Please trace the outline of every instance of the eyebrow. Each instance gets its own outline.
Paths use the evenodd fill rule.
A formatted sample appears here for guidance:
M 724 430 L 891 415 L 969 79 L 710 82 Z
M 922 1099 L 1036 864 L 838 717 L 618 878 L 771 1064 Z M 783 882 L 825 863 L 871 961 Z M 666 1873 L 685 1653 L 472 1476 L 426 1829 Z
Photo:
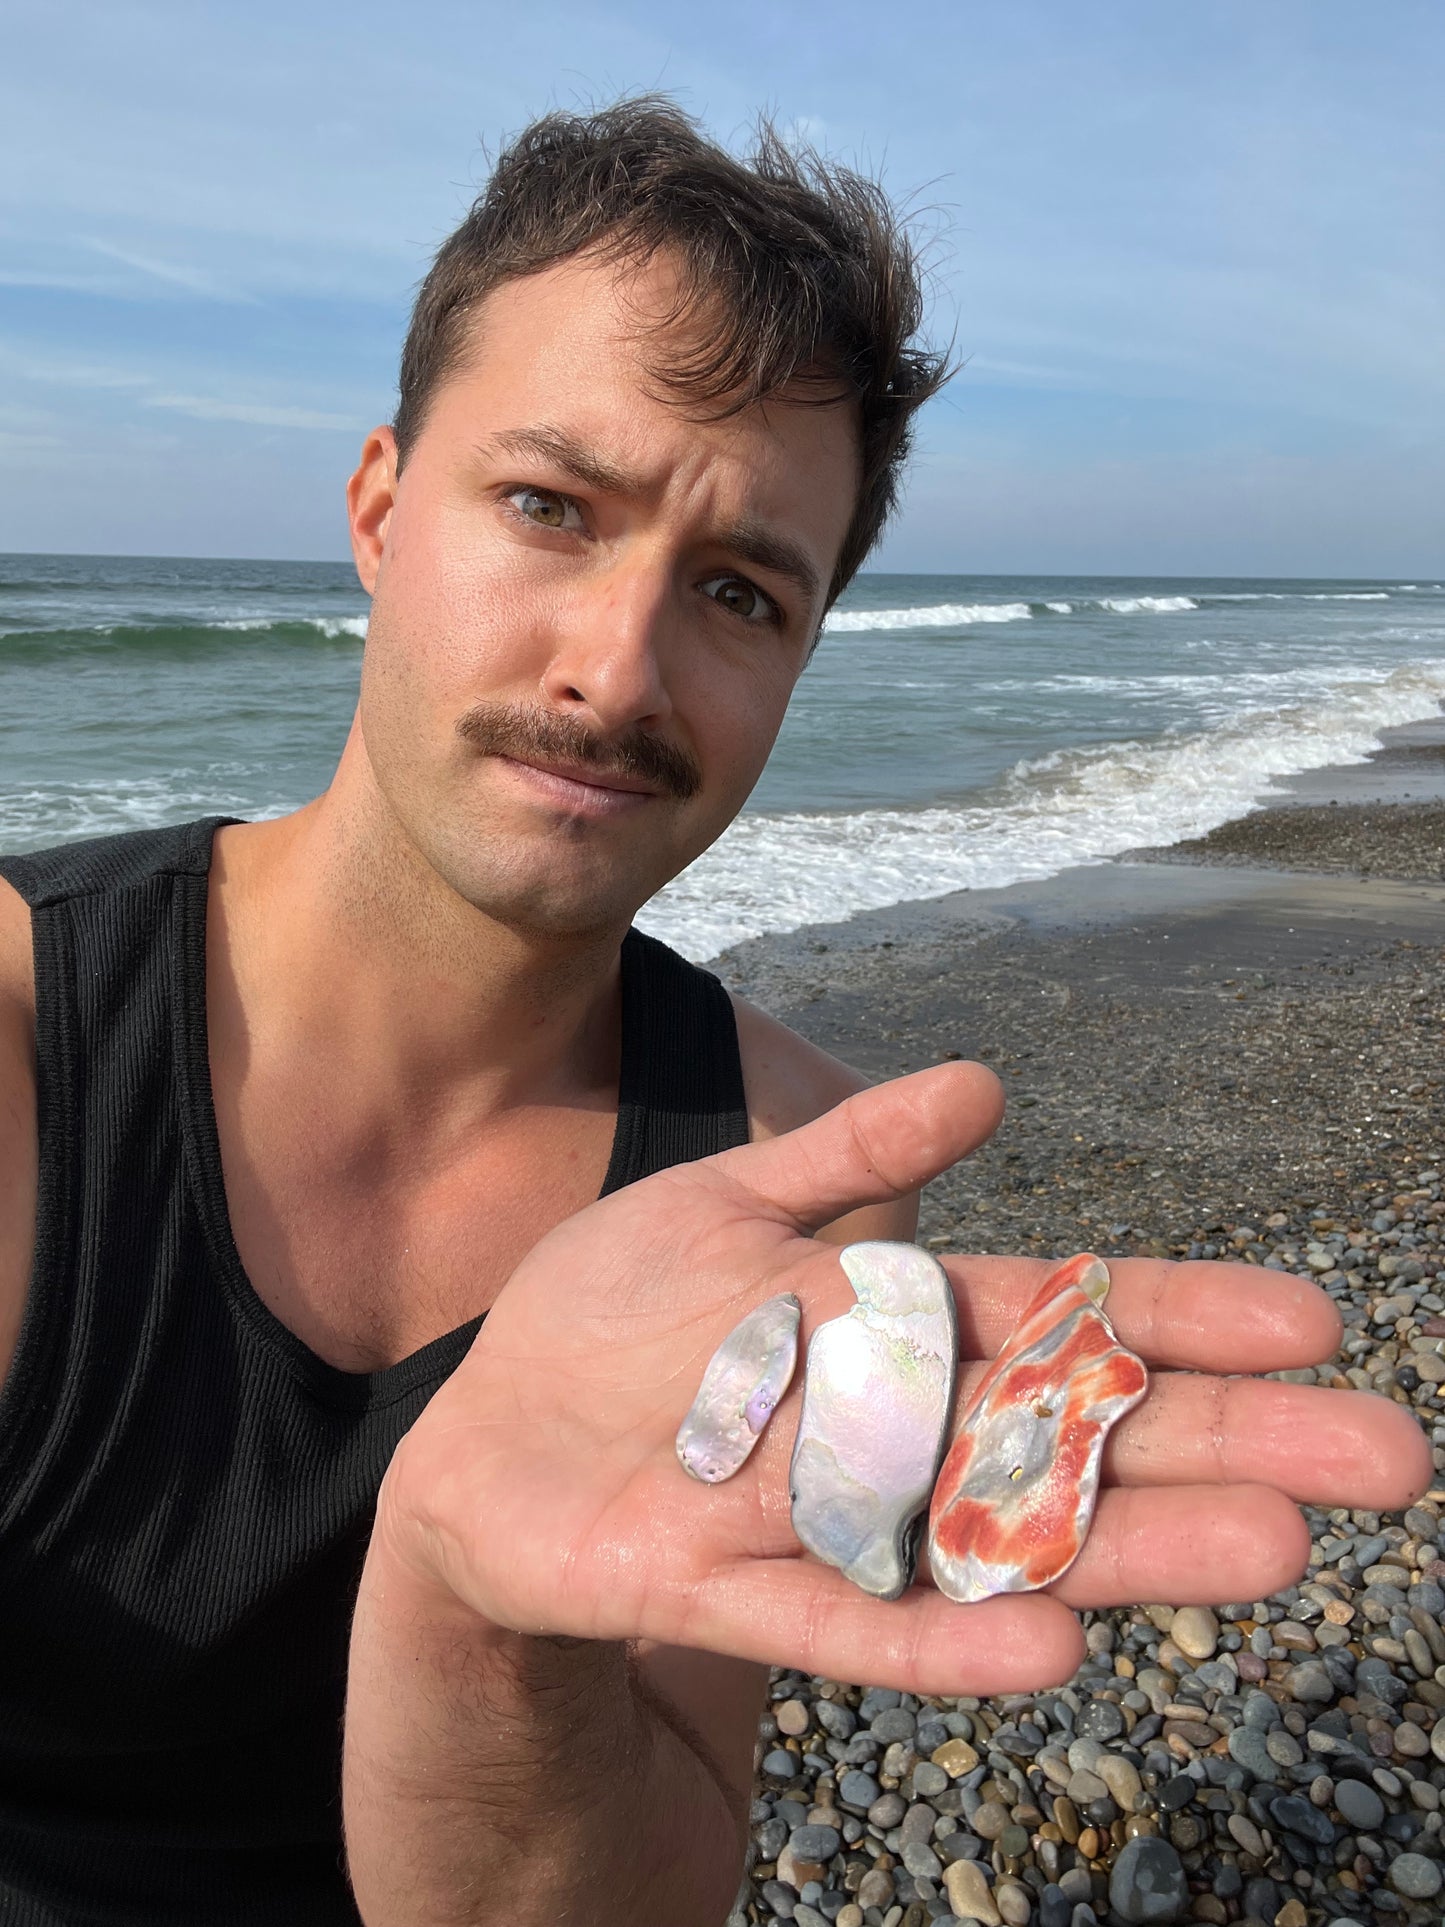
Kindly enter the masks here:
M 503 454 L 541 460 L 599 492 L 623 496 L 645 494 L 647 485 L 643 477 L 606 460 L 568 432 L 546 424 L 497 433 L 477 445 L 487 455 Z M 803 547 L 752 518 L 745 518 L 713 534 L 718 545 L 741 560 L 791 581 L 812 609 L 821 593 L 820 576 Z

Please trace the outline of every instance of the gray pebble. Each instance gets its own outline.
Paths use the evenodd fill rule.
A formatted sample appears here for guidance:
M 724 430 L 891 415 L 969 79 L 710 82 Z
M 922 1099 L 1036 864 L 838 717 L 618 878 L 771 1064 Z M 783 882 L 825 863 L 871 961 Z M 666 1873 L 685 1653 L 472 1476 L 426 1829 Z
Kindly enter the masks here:
M 1385 1813 L 1384 1803 L 1374 1789 L 1354 1779 L 1342 1779 L 1335 1786 L 1335 1803 L 1346 1824 L 1357 1831 L 1373 1832 L 1382 1824 Z
M 792 1833 L 789 1843 L 795 1857 L 803 1860 L 826 1863 L 840 1850 L 842 1842 L 839 1833 L 832 1826 L 815 1824 L 811 1825 L 804 1824 Z
M 916 1730 L 917 1721 L 913 1713 L 900 1707 L 883 1709 L 872 1721 L 869 1729 L 873 1737 L 886 1744 L 911 1740 Z
M 1233 1727 L 1228 1736 L 1228 1749 L 1230 1757 L 1257 1779 L 1270 1783 L 1277 1782 L 1279 1776 L 1274 1757 L 1269 1748 L 1267 1738 L 1251 1725 Z
M 1076 1731 L 1079 1737 L 1102 1741 L 1113 1739 L 1123 1733 L 1125 1724 L 1122 1710 L 1109 1700 L 1091 1700 L 1081 1710 L 1076 1722 Z
M 1395 1891 L 1409 1899 L 1431 1899 L 1439 1893 L 1443 1884 L 1440 1866 L 1423 1855 L 1407 1851 L 1399 1855 L 1388 1868 L 1388 1878 Z
M 1131 1924 L 1175 1922 L 1181 1918 L 1189 1900 L 1188 1882 L 1180 1855 L 1167 1840 L 1150 1836 L 1140 1836 L 1128 1841 L 1119 1853 L 1110 1872 L 1109 1899 L 1112 1912 L 1120 1921 Z
M 948 1777 L 944 1769 L 924 1759 L 913 1769 L 913 1788 L 916 1794 L 925 1797 L 931 1797 L 944 1791 L 948 1784 Z
M 1336 1689 L 1323 1662 L 1316 1660 L 1307 1660 L 1290 1668 L 1285 1679 L 1286 1688 L 1293 1699 L 1304 1704 L 1327 1704 L 1336 1698 Z
M 1280 1827 L 1322 1846 L 1333 1846 L 1336 1836 L 1335 1826 L 1328 1816 L 1309 1802 L 1294 1795 L 1280 1795 L 1269 1802 L 1269 1813 Z
M 800 1771 L 797 1757 L 784 1749 L 774 1749 L 765 1755 L 761 1765 L 762 1772 L 770 1777 L 783 1778 L 792 1778 Z
M 879 1796 L 878 1782 L 871 1776 L 858 1770 L 844 1772 L 838 1783 L 838 1797 L 846 1805 L 867 1811 Z
M 903 1845 L 902 1856 L 903 1865 L 912 1876 L 938 1880 L 942 1874 L 942 1865 L 936 1853 L 926 1844 L 916 1841 L 910 1841 Z
M 852 1738 L 857 1726 L 856 1716 L 851 1708 L 840 1703 L 821 1699 L 814 1703 L 813 1712 L 818 1725 L 824 1733 L 835 1739 L 847 1741 Z

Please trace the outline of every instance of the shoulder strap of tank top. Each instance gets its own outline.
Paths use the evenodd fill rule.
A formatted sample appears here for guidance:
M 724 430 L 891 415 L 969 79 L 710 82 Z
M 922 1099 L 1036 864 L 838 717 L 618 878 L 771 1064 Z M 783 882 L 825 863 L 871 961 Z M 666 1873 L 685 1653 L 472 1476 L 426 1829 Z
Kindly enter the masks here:
M 729 995 L 716 977 L 684 960 L 662 943 L 635 930 L 629 933 L 622 946 L 623 1052 L 620 1076 L 618 1125 L 603 1195 L 669 1166 L 707 1156 L 748 1141 L 748 1118 L 735 1020 Z
M 70 898 L 123 889 L 164 874 L 205 875 L 209 869 L 212 837 L 217 827 L 235 819 L 209 818 L 174 826 L 79 841 L 23 855 L 0 855 L 0 873 L 34 910 L 43 910 Z

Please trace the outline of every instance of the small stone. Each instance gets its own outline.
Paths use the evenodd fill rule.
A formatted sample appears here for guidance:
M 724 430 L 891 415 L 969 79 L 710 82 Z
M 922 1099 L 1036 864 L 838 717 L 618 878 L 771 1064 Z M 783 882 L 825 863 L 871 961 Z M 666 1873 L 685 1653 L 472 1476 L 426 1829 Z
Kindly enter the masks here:
M 1431 1750 L 1430 1739 L 1420 1727 L 1411 1721 L 1402 1721 L 1394 1733 L 1394 1751 L 1403 1758 L 1421 1758 Z
M 1244 1852 L 1261 1861 L 1267 1856 L 1262 1836 L 1252 1820 L 1242 1813 L 1230 1813 L 1227 1822 L 1228 1832 Z
M 905 1800 L 893 1790 L 880 1795 L 867 1810 L 867 1820 L 885 1832 L 900 1823 L 907 1809 Z
M 839 1912 L 835 1918 L 835 1927 L 864 1927 L 864 1912 L 862 1907 L 854 1902 L 848 1902 Z
M 1017 1882 L 1004 1880 L 999 1882 L 995 1890 L 995 1904 L 1007 1927 L 1029 1927 L 1032 1917 L 1032 1904 L 1029 1891 Z
M 941 1768 L 952 1779 L 963 1777 L 974 1770 L 980 1763 L 980 1757 L 974 1747 L 960 1737 L 948 1741 L 934 1750 L 931 1756 L 931 1763 Z
M 1230 1757 L 1257 1779 L 1270 1783 L 1278 1781 L 1278 1770 L 1273 1756 L 1269 1750 L 1266 1737 L 1252 1726 L 1243 1725 L 1232 1728 L 1228 1736 L 1228 1749 Z
M 793 1831 L 788 1843 L 795 1855 L 812 1862 L 827 1862 L 840 1850 L 842 1842 L 839 1833 L 829 1825 L 805 1825 Z
M 1217 1649 L 1219 1634 L 1219 1623 L 1214 1613 L 1209 1608 L 1200 1606 L 1184 1606 L 1175 1612 L 1170 1628 L 1170 1636 L 1183 1653 L 1191 1659 L 1207 1660 L 1213 1657 Z
M 1075 1730 L 1079 1737 L 1100 1741 L 1106 1741 L 1117 1737 L 1123 1733 L 1125 1724 L 1122 1712 L 1111 1700 L 1091 1700 L 1081 1709 L 1075 1724 Z
M 897 1707 L 882 1710 L 872 1721 L 869 1729 L 872 1737 L 885 1744 L 910 1740 L 916 1731 L 916 1716 L 905 1708 Z
M 857 1770 L 851 1770 L 844 1773 L 838 1783 L 838 1797 L 843 1804 L 866 1812 L 880 1795 L 877 1781 L 870 1775 Z
M 785 1701 L 774 1708 L 774 1716 L 779 1730 L 786 1735 L 800 1737 L 808 1732 L 811 1721 L 810 1709 L 805 1701 L 794 1698 Z
M 903 1864 L 909 1874 L 916 1878 L 925 1878 L 936 1881 L 941 1877 L 943 1870 L 940 1860 L 931 1847 L 922 1842 L 910 1841 L 903 1846 L 901 1856 Z
M 761 1772 L 769 1777 L 780 1778 L 792 1778 L 801 1770 L 796 1756 L 784 1749 L 774 1749 L 766 1754 L 761 1764 Z
M 1055 1883 L 1048 1883 L 1039 1895 L 1039 1918 L 1038 1927 L 1071 1927 L 1073 1904 L 1060 1886 Z
M 1266 1736 L 1266 1747 L 1271 1759 L 1281 1766 L 1290 1767 L 1300 1764 L 1303 1759 L 1303 1750 L 1296 1739 L 1284 1727 L 1271 1730 Z
M 777 1857 L 777 1877 L 799 1892 L 811 1881 L 822 1882 L 826 1874 L 826 1864 L 821 1860 L 805 1857 L 796 1850 L 793 1843 L 797 1838 L 796 1831 Z
M 1307 1927 L 1307 1911 L 1302 1901 L 1296 1896 L 1286 1900 L 1274 1918 L 1274 1927 Z
M 942 1793 L 948 1784 L 948 1774 L 940 1767 L 929 1760 L 919 1762 L 913 1770 L 912 1783 L 915 1794 L 927 1798 Z
M 1407 1852 L 1399 1855 L 1389 1866 L 1387 1877 L 1395 1891 L 1408 1899 L 1421 1900 L 1431 1899 L 1440 1892 L 1442 1885 L 1442 1873 L 1439 1864 L 1421 1854 Z
M 1002 1917 L 996 1905 L 983 1868 L 977 1861 L 962 1859 L 952 1863 L 943 1873 L 943 1883 L 952 1912 L 963 1919 L 983 1923 L 983 1927 L 1002 1927 Z
M 1445 1764 L 1445 1719 L 1438 1719 L 1430 1732 L 1430 1750 L 1434 1757 L 1441 1762 Z
M 1284 1683 L 1291 1697 L 1302 1704 L 1324 1704 L 1334 1701 L 1336 1690 L 1323 1661 L 1307 1660 L 1293 1666 L 1287 1672 Z
M 864 1908 L 885 1908 L 894 1900 L 895 1884 L 892 1873 L 885 1869 L 873 1868 L 864 1874 L 857 1889 L 857 1901 Z
M 970 1824 L 975 1832 L 987 1841 L 997 1840 L 1004 1830 L 1011 1822 L 1011 1815 L 1007 1806 L 998 1801 L 983 1801 L 970 1818 Z
M 1081 1770 L 1072 1774 L 1067 1787 L 1067 1795 L 1077 1805 L 1083 1805 L 1091 1801 L 1108 1797 L 1107 1784 L 1095 1773 Z
M 1327 1815 L 1308 1801 L 1293 1795 L 1280 1795 L 1269 1802 L 1269 1812 L 1279 1826 L 1319 1845 L 1328 1846 L 1334 1843 L 1337 1831 Z
M 1167 1841 L 1157 1837 L 1140 1836 L 1127 1842 L 1118 1854 L 1109 1877 L 1109 1904 L 1115 1916 L 1132 1927 L 1142 1927 L 1142 1923 L 1171 1923 L 1180 1920 L 1189 1899 L 1187 1876 L 1178 1853 Z
M 1372 1833 L 1382 1824 L 1385 1813 L 1384 1803 L 1376 1791 L 1362 1782 L 1350 1778 L 1337 1781 L 1334 1791 L 1334 1802 L 1346 1825 L 1358 1832 Z
M 1107 1788 L 1110 1795 L 1125 1814 L 1132 1812 L 1135 1802 L 1142 1790 L 1142 1780 L 1136 1767 L 1122 1755 L 1107 1753 L 1098 1762 L 1097 1773 Z

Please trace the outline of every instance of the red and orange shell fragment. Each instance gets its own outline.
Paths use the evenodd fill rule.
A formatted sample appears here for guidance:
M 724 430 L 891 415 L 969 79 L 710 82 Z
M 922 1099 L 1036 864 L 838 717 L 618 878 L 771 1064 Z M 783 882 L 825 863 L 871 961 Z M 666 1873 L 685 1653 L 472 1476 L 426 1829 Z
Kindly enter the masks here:
M 1105 1439 L 1112 1425 L 1145 1396 L 1148 1380 L 1143 1361 L 1120 1345 L 1100 1304 L 1109 1287 L 1108 1270 L 1099 1258 L 1084 1253 L 1065 1262 L 1048 1277 L 967 1404 L 936 1482 L 930 1512 L 927 1549 L 934 1583 L 951 1599 L 968 1604 L 1002 1593 L 1040 1589 L 1058 1578 L 1079 1554 L 1092 1518 Z

